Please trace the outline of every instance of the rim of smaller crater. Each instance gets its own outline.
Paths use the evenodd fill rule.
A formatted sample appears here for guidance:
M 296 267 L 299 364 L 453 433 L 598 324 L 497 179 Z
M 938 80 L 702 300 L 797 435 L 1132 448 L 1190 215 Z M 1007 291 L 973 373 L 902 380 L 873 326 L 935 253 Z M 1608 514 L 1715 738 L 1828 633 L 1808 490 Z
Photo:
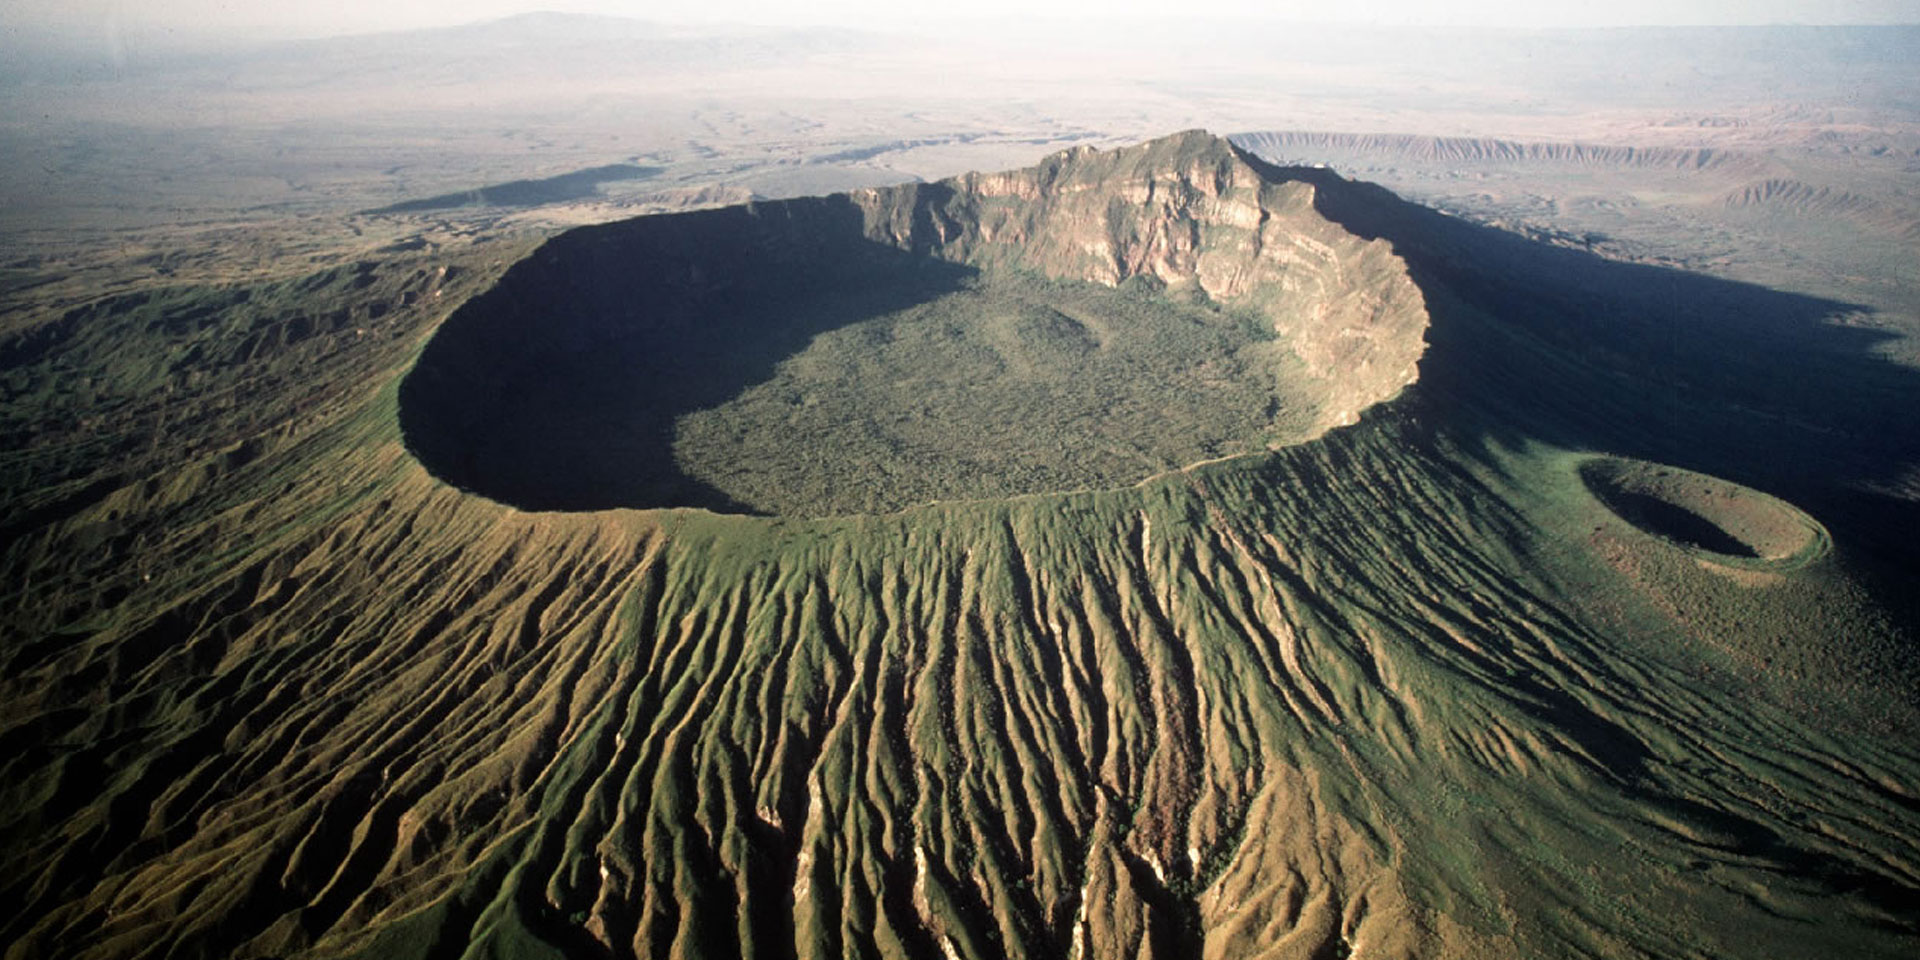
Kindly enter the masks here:
M 1741 570 L 1788 571 L 1802 568 L 1831 553 L 1831 536 L 1820 522 L 1800 508 L 1780 498 L 1730 480 L 1673 465 L 1608 454 L 1582 456 L 1573 467 L 1585 490 L 1600 506 L 1639 533 L 1704 562 Z M 1683 532 L 1661 529 L 1638 509 L 1634 497 L 1654 501 L 1711 527 L 1712 533 L 1752 553 L 1745 555 L 1718 550 L 1689 537 Z M 1674 497 L 1672 487 L 1684 483 L 1695 496 Z

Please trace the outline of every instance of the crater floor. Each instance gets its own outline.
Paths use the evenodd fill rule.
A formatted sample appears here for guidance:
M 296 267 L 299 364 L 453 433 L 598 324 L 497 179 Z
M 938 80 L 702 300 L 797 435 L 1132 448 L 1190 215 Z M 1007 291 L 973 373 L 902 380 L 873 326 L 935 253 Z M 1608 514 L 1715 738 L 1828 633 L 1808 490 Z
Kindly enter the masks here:
M 805 349 L 775 366 L 772 376 L 719 405 L 687 414 L 674 425 L 673 458 L 687 474 L 754 512 L 793 515 L 889 512 L 928 501 L 991 498 L 1061 490 L 1118 487 L 1201 460 L 1258 450 L 1300 439 L 1311 426 L 1311 399 L 1293 395 L 1288 374 L 1300 365 L 1254 317 L 1081 282 L 997 278 L 815 337 Z

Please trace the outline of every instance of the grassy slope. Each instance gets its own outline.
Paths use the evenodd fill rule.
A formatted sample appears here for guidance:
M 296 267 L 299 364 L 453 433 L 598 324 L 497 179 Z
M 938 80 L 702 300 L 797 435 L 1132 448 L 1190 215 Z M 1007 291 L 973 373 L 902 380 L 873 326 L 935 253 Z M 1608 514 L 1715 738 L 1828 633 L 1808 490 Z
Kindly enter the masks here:
M 1835 555 L 1773 582 L 1732 579 L 1613 517 L 1578 480 L 1579 448 L 1602 434 L 1574 416 L 1496 417 L 1503 392 L 1595 360 L 1463 308 L 1429 360 L 1432 383 L 1313 444 L 1196 469 L 1118 491 L 927 507 L 896 515 L 798 522 L 682 511 L 528 514 L 460 494 L 429 477 L 399 445 L 394 382 L 437 312 L 398 310 L 391 335 L 326 360 L 357 371 L 335 401 L 249 429 L 211 420 L 207 435 L 64 514 L 43 516 L 6 546 L 4 857 L 7 955 L 754 956 L 1342 956 L 1905 956 L 1920 891 L 1919 763 L 1897 682 L 1827 641 L 1837 634 L 1871 654 L 1895 643 L 1838 524 Z M 140 358 L 101 327 L 96 352 L 65 355 L 111 372 Z M 1576 401 L 1630 411 L 1633 391 L 1586 392 Z M 275 438 L 238 462 L 216 453 L 248 436 Z M 1728 628 L 1729 616 L 1760 616 L 1767 631 Z M 102 540 L 115 523 L 146 536 Z

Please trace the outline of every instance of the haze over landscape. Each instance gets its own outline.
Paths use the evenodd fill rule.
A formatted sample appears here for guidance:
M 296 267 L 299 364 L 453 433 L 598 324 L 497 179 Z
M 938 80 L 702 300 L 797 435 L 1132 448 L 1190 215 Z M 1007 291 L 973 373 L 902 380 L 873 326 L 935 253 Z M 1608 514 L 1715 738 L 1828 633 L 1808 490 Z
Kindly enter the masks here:
M 1010 28 L 1020 21 L 1097 22 L 1177 19 L 1161 4 L 1138 0 L 1068 0 L 1039 9 L 1005 0 L 979 0 L 963 8 L 860 0 L 826 0 L 801 6 L 757 0 L 719 0 L 699 4 L 654 0 L 465 0 L 427 0 L 401 5 L 354 0 L 325 3 L 297 0 L 257 8 L 216 0 L 180 0 L 136 5 L 113 0 L 8 0 L 9 19 L 17 24 L 79 32 L 116 22 L 213 35 L 298 35 L 316 37 L 450 26 L 535 12 L 613 16 L 664 22 L 863 27 L 946 21 L 997 21 Z M 1599 7 L 1590 4 L 1485 0 L 1436 4 L 1404 0 L 1359 0 L 1334 6 L 1290 0 L 1220 0 L 1187 17 L 1224 23 L 1275 21 L 1299 24 L 1353 24 L 1514 28 L 1911 24 L 1920 18 L 1920 5 L 1911 0 L 1665 0 L 1625 0 Z
M 1920 950 L 1920 422 L 1920 3 L 1250 4 L 970 5 L 964 16 L 874 3 L 268 4 L 7 1 L 0 13 L 0 903 L 5 959 L 147 957 L 1910 957 Z

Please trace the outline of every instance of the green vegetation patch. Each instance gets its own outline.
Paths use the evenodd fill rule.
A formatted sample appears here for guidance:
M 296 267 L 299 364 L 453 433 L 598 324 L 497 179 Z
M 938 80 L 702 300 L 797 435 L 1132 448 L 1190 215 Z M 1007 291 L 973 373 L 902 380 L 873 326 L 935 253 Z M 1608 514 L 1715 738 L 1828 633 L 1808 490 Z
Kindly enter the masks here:
M 822 333 L 774 369 L 770 378 L 717 405 L 684 415 L 676 424 L 673 452 L 682 470 L 756 512 L 797 515 L 887 512 L 927 501 L 1002 497 L 1048 491 L 1116 487 L 1202 460 L 1254 451 L 1304 438 L 1313 425 L 1311 402 L 1290 385 L 1305 376 L 1298 362 L 1254 316 L 1132 285 L 1121 289 L 1014 274 L 986 274 L 942 296 Z M 841 307 L 836 297 L 800 309 L 831 312 Z

